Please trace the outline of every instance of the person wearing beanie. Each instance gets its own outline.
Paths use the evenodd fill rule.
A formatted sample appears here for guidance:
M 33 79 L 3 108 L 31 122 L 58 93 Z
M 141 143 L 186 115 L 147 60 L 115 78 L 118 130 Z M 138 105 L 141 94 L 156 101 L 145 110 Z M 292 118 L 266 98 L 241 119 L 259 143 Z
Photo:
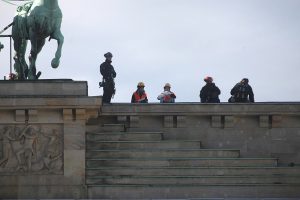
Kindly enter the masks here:
M 220 101 L 219 96 L 221 92 L 219 88 L 213 82 L 213 78 L 209 76 L 208 76 L 204 78 L 204 80 L 206 83 L 206 85 L 202 87 L 201 91 L 200 92 L 200 99 L 201 103 L 220 103 Z
M 106 60 L 100 66 L 100 72 L 103 77 L 102 82 L 99 83 L 100 87 L 103 87 L 103 103 L 110 103 L 111 101 L 111 99 L 115 93 L 115 85 L 114 78 L 116 77 L 116 73 L 113 66 L 111 65 L 112 61 L 112 57 L 113 57 L 112 53 L 108 52 L 109 53 L 104 54 L 104 56 Z

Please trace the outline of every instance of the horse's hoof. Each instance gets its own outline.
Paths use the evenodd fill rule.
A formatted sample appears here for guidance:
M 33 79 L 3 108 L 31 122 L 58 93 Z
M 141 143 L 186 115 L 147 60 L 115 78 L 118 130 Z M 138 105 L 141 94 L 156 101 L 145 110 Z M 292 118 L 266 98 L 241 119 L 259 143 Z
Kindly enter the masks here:
M 36 80 L 37 79 L 35 74 L 31 74 L 30 71 L 28 75 L 28 80 Z
M 27 69 L 24 70 L 25 80 L 28 76 L 29 70 Z
M 37 78 L 38 80 L 41 75 L 42 73 L 43 72 L 39 71 L 36 76 L 36 80 Z
M 54 58 L 51 63 L 52 68 L 57 68 L 58 67 L 60 62 L 59 59 L 56 59 Z

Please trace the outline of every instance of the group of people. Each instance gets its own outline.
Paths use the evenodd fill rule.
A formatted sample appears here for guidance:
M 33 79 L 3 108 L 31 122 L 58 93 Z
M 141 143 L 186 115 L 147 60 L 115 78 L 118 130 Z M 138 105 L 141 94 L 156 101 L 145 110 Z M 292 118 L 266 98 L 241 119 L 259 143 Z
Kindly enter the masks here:
M 148 103 L 148 100 L 147 95 L 144 89 L 145 85 L 143 82 L 139 82 L 137 86 L 137 89 L 133 94 L 131 99 L 131 103 Z M 176 95 L 172 92 L 171 91 L 171 85 L 168 83 L 166 83 L 164 87 L 164 91 L 156 98 L 161 102 L 159 103 L 175 103 Z
M 103 77 L 102 82 L 100 82 L 98 86 L 103 87 L 103 103 L 110 103 L 112 98 L 115 93 L 115 87 L 114 78 L 116 77 L 116 73 L 113 66 L 111 64 L 113 55 L 109 52 L 104 54 L 105 60 L 100 66 L 100 72 Z M 249 84 L 249 80 L 246 78 L 244 78 L 232 88 L 230 92 L 232 96 L 227 101 L 231 103 L 238 102 L 245 103 L 250 102 L 254 102 L 254 96 L 252 88 Z M 219 95 L 222 94 L 220 90 L 215 84 L 212 77 L 207 76 L 203 80 L 207 83 L 202 88 L 200 92 L 200 99 L 201 103 L 220 103 Z M 145 84 L 142 82 L 137 83 L 137 90 L 132 94 L 131 103 L 148 103 L 148 98 L 144 88 L 145 88 Z M 168 82 L 164 86 L 164 91 L 156 98 L 162 103 L 175 103 L 176 95 L 171 90 L 171 86 Z
M 254 103 L 254 94 L 252 88 L 249 84 L 249 82 L 248 78 L 244 78 L 239 82 L 232 88 L 230 92 L 231 96 L 228 100 L 229 103 L 246 103 L 251 102 L 249 103 Z M 206 83 L 206 85 L 201 89 L 200 94 L 200 99 L 201 103 L 220 103 L 219 94 L 220 96 L 221 92 L 219 88 L 213 82 L 213 78 L 208 76 L 203 79 Z

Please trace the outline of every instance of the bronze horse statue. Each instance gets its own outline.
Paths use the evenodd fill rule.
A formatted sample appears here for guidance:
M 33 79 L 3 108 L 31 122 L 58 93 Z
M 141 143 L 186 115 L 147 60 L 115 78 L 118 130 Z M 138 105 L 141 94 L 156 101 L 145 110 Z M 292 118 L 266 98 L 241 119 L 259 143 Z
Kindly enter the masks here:
M 31 2 L 26 3 L 23 5 L 18 7 L 17 14 L 14 18 L 12 30 L 12 37 L 14 41 L 14 45 L 15 53 L 14 59 L 15 61 L 14 68 L 17 74 L 17 78 L 20 80 L 30 79 L 31 80 L 35 80 L 39 78 L 41 72 L 36 73 L 36 62 L 37 56 L 40 52 L 45 44 L 45 40 L 49 37 L 49 41 L 53 39 L 57 40 L 58 46 L 56 51 L 55 56 L 51 62 L 52 68 L 57 68 L 59 65 L 64 38 L 61 32 L 62 13 L 60 9 L 58 4 L 58 0 L 34 0 Z M 25 59 L 25 55 L 28 39 L 31 43 L 31 49 L 29 57 L 29 68 Z

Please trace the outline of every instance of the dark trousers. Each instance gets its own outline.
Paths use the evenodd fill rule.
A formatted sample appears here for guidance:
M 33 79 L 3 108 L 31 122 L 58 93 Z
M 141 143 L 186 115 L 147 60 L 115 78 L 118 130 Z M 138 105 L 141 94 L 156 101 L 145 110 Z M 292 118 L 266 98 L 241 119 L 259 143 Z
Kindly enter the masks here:
M 104 87 L 103 88 L 103 100 L 102 98 L 103 103 L 110 103 L 111 101 L 111 99 L 112 97 L 115 92 L 115 88 L 114 88 L 115 86 L 113 85 L 115 85 L 113 81 L 111 82 L 106 82 Z

